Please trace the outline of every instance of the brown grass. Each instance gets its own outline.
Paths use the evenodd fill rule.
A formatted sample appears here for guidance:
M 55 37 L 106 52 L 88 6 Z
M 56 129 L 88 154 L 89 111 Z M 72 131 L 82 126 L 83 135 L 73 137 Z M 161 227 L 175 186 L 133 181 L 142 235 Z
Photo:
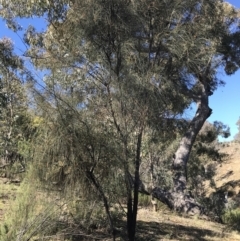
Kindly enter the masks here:
M 163 240 L 177 240 L 208 241 L 233 240 L 240 240 L 240 236 L 237 232 L 228 230 L 225 225 L 200 219 L 195 217 L 190 218 L 188 217 L 182 217 L 169 211 L 165 211 L 153 212 L 146 209 L 140 209 L 138 215 L 138 238 L 137 240 L 141 241 L 150 240 L 154 241 Z
M 231 190 L 238 194 L 240 190 L 240 143 L 232 142 L 221 144 L 224 146 L 220 146 L 220 152 L 228 154 L 228 157 L 223 162 L 218 164 L 215 179 L 214 178 L 217 188 L 219 188 L 228 185 Z
M 0 178 L 0 222 L 2 221 L 4 217 L 4 212 L 5 214 L 8 209 L 10 204 L 10 201 L 14 199 L 16 195 L 16 191 L 18 190 L 19 186 L 10 182 L 9 179 L 5 178 Z
M 212 222 L 195 217 L 187 217 L 181 216 L 166 209 L 154 213 L 152 210 L 140 208 L 138 212 L 137 241 L 164 241 L 168 240 L 177 241 L 177 240 L 182 241 L 188 240 L 197 241 L 240 241 L 240 234 L 236 231 L 231 230 L 224 225 L 218 223 Z M 229 153 L 229 157 L 224 162 L 217 164 L 217 174 L 215 178 L 215 181 L 218 188 L 225 185 L 228 185 L 238 194 L 240 190 L 240 143 L 228 143 L 220 147 L 221 152 Z M 7 182 L 7 179 L 0 179 L 0 223 L 3 219 L 3 215 L 7 210 L 9 206 L 9 200 L 14 198 L 18 186 Z M 126 237 L 118 237 L 117 240 L 126 240 Z M 124 221 L 122 228 L 124 231 L 125 223 Z

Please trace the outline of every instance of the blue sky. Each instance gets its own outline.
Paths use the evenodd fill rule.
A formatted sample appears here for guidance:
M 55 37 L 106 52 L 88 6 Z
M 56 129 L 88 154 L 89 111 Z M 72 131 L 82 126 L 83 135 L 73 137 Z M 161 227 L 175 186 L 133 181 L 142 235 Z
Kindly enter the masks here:
M 227 83 L 224 87 L 220 87 L 210 98 L 210 106 L 213 110 L 213 114 L 209 117 L 208 121 L 212 122 L 216 120 L 222 122 L 230 127 L 232 136 L 225 140 L 232 140 L 234 136 L 238 131 L 236 124 L 237 121 L 240 116 L 240 71 L 231 76 L 227 76 L 222 73 L 218 76 Z M 0 20 L 0 38 L 4 37 L 8 37 L 12 39 L 15 45 L 16 53 L 20 54 L 24 53 L 25 47 L 21 39 L 21 31 L 18 35 L 10 30 L 6 27 L 4 22 Z M 46 24 L 45 19 L 32 18 L 30 19 L 21 19 L 20 23 L 25 30 L 30 24 L 37 28 L 37 30 L 42 30 Z M 228 0 L 228 2 L 235 6 L 235 7 L 240 8 L 240 0 Z M 193 117 L 194 113 L 190 112 L 187 115 L 187 117 Z
M 237 121 L 240 116 L 240 70 L 235 73 L 235 74 L 231 76 L 227 76 L 222 73 L 219 77 L 226 82 L 225 87 L 219 87 L 217 91 L 210 97 L 210 106 L 213 110 L 213 114 L 209 117 L 208 121 L 212 122 L 216 120 L 223 122 L 225 124 L 229 125 L 231 132 L 231 136 L 225 140 L 233 140 L 234 136 L 238 131 L 236 124 Z M 235 6 L 235 7 L 240 8 L 240 0 L 228 0 L 228 2 Z
M 211 116 L 207 120 L 212 123 L 215 121 L 220 121 L 229 126 L 231 131 L 231 135 L 228 139 L 219 138 L 220 141 L 229 141 L 233 140 L 234 136 L 238 131 L 236 123 L 240 116 L 240 70 L 233 75 L 228 76 L 223 73 L 219 73 L 219 78 L 223 80 L 226 84 L 222 87 L 219 87 L 210 98 L 209 104 L 213 111 Z M 228 2 L 235 6 L 235 7 L 240 8 L 240 0 L 228 0 Z M 187 114 L 187 118 L 193 117 L 194 113 L 192 111 Z

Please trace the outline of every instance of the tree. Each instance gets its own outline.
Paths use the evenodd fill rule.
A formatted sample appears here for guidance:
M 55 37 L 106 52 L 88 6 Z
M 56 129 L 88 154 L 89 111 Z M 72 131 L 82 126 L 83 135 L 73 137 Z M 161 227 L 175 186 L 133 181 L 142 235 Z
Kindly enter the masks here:
M 236 124 L 238 127 L 239 132 L 234 136 L 234 140 L 239 141 L 240 139 L 240 119 L 239 119 Z
M 19 0 L 12 2 L 3 1 L 3 6 L 18 16 L 42 15 L 46 13 L 49 25 L 46 33 L 37 33 L 31 26 L 24 37 L 30 48 L 25 55 L 32 57 L 36 67 L 49 70 L 50 74 L 46 80 L 47 95 L 39 95 L 43 100 L 45 110 L 57 110 L 64 120 L 67 113 L 61 111 L 62 106 L 68 107 L 70 103 L 66 106 L 64 96 L 71 97 L 75 92 L 79 103 L 73 107 L 79 114 L 84 110 L 87 114 L 80 120 L 87 124 L 81 128 L 99 129 L 98 135 L 104 135 L 110 132 L 111 141 L 118 150 L 119 173 L 123 172 L 127 203 L 127 214 L 128 240 L 134 240 L 136 223 L 139 187 L 141 182 L 140 167 L 143 158 L 145 141 L 147 137 L 146 132 L 162 135 L 162 141 L 168 134 L 169 128 L 173 131 L 179 128 L 179 117 L 192 102 L 197 103 L 197 110 L 195 116 L 189 124 L 174 155 L 172 166 L 173 174 L 173 188 L 166 190 L 156 186 L 152 191 L 152 195 L 176 210 L 190 212 L 200 212 L 201 207 L 185 193 L 187 185 L 186 170 L 190 153 L 195 140 L 206 119 L 212 114 L 207 99 L 222 82 L 216 78 L 216 74 L 219 67 L 224 67 L 228 74 L 232 74 L 239 66 L 239 54 L 238 31 L 231 32 L 231 27 L 238 22 L 237 13 L 233 7 L 218 0 L 190 1 L 124 1 L 58 1 L 57 5 L 52 1 L 28 3 Z M 17 8 L 21 4 L 26 4 L 25 10 Z M 115 158 L 110 158 L 112 164 L 116 162 Z M 42 111 L 45 116 L 47 111 Z M 76 87 L 80 83 L 81 88 Z
M 188 181 L 188 188 L 190 189 L 194 196 L 200 199 L 205 197 L 206 192 L 205 187 L 204 181 L 209 180 L 212 188 L 215 188 L 215 184 L 213 178 L 215 174 L 216 164 L 221 163 L 226 154 L 221 153 L 219 152 L 218 137 L 219 136 L 226 138 L 230 135 L 229 127 L 220 122 L 215 122 L 212 124 L 206 121 L 203 126 L 200 132 L 195 141 L 190 157 L 188 167 L 188 173 L 187 177 Z
M 23 60 L 13 52 L 13 44 L 10 39 L 4 38 L 0 40 L 0 120 L 1 126 L 0 145 L 1 167 L 3 170 L 4 174 L 6 174 L 6 168 L 9 167 L 11 168 L 16 161 L 20 168 L 12 172 L 22 172 L 25 168 L 24 158 L 20 153 L 19 145 L 22 143 L 29 133 L 27 133 L 27 127 L 29 123 L 27 111 L 26 96 L 24 82 L 29 75 L 24 67 Z

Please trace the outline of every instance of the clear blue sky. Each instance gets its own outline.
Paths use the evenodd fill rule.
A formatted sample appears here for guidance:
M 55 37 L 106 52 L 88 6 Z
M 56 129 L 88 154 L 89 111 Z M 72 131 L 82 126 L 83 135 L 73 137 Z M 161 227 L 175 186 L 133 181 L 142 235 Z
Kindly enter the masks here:
M 222 122 L 230 127 L 232 136 L 226 140 L 232 140 L 234 136 L 238 131 L 236 124 L 237 121 L 240 116 L 240 70 L 237 73 L 231 76 L 221 75 L 219 77 L 227 83 L 224 87 L 220 87 L 210 98 L 210 106 L 213 110 L 213 114 L 209 117 L 208 121 L 212 122 L 216 120 Z M 21 40 L 20 36 L 23 34 L 20 31 L 19 36 L 15 33 L 10 30 L 6 27 L 4 22 L 0 20 L 0 38 L 4 37 L 8 37 L 12 39 L 15 45 L 16 52 L 19 54 L 24 53 L 25 47 Z M 33 18 L 31 19 L 21 19 L 20 23 L 25 30 L 30 24 L 35 26 L 38 30 L 42 30 L 46 26 L 46 22 L 42 19 Z M 235 6 L 235 7 L 240 8 L 240 0 L 228 0 L 228 2 Z M 189 112 L 188 117 L 192 117 L 194 115 Z

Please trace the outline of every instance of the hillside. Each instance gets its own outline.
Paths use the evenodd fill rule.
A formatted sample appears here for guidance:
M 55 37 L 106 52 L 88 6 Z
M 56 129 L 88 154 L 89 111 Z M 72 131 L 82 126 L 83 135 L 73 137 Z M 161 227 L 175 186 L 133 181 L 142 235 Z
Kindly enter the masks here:
M 224 225 L 218 223 L 212 222 L 198 218 L 192 218 L 182 217 L 165 210 L 157 213 L 151 212 L 147 210 L 140 210 L 139 215 L 140 225 L 145 225 L 144 231 L 139 231 L 146 240 L 197 240 L 201 241 L 206 240 L 225 240 L 234 241 L 240 240 L 240 234 L 236 231 L 231 231 Z M 239 203 L 240 208 L 240 143 L 234 142 L 227 142 L 219 144 L 219 152 L 227 154 L 220 163 L 216 163 L 216 175 L 214 179 L 217 189 L 220 189 L 228 191 L 229 202 L 232 199 Z M 209 188 L 209 195 L 214 189 Z
M 221 143 L 219 149 L 221 153 L 225 153 L 228 155 L 222 163 L 218 163 L 216 166 L 216 175 L 214 179 L 216 184 L 217 188 L 221 188 L 224 189 L 229 192 L 229 197 L 236 196 L 240 195 L 240 143 L 234 142 L 227 142 L 225 143 Z

